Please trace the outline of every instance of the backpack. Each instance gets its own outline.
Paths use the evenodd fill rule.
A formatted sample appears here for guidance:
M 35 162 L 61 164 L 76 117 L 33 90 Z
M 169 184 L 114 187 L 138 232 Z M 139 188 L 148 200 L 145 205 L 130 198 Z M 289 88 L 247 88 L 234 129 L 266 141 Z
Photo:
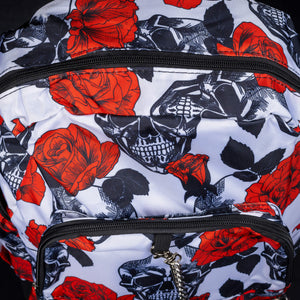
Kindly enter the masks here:
M 54 0 L 39 10 L 28 23 L 16 30 L 2 34 L 0 60 L 0 186 L 5 200 L 0 204 L 0 257 L 9 263 L 21 279 L 32 283 L 31 299 L 185 300 L 261 300 L 282 298 L 290 285 L 294 255 L 300 252 L 300 126 L 300 49 L 298 37 L 288 14 L 253 0 L 76 0 Z

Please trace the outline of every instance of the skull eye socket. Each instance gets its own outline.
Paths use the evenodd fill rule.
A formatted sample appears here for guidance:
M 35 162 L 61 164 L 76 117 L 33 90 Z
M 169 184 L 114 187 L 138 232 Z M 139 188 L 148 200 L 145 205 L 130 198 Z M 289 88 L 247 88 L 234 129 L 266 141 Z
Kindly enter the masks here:
M 281 256 L 277 256 L 276 259 L 276 260 L 278 264 L 278 265 L 283 266 L 287 265 L 286 264 L 286 259 L 285 258 Z
M 183 274 L 184 280 L 187 283 L 191 283 L 196 280 L 197 280 L 198 276 L 198 272 L 193 272 L 195 273 L 189 273 Z
M 162 275 L 150 272 L 149 274 L 146 274 L 140 277 L 135 278 L 135 280 L 134 280 L 137 285 L 145 287 L 149 287 L 155 285 L 161 284 L 163 280 L 164 276 Z
M 131 116 L 116 116 L 114 115 L 110 117 L 110 119 L 115 125 L 119 127 L 123 127 L 127 126 L 132 123 L 136 121 L 137 119 L 137 117 Z
M 164 29 L 158 29 L 153 32 L 151 37 L 153 41 L 158 48 L 163 50 L 167 50 L 176 49 L 178 46 L 175 39 L 174 38 L 173 34 L 168 30 Z
M 172 128 L 175 128 L 179 126 L 182 120 L 182 117 L 178 116 L 174 116 L 167 115 L 163 116 L 152 116 L 153 121 L 161 125 Z

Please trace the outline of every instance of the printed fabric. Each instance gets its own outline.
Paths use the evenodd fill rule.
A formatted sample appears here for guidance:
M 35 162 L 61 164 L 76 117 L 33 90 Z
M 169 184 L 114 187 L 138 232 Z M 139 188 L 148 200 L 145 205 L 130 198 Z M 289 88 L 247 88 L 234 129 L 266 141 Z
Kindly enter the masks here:
M 294 255 L 300 252 L 300 174 L 300 45 L 290 17 L 283 12 L 254 0 L 55 0 L 40 9 L 24 27 L 2 34 L 0 41 L 0 185 L 4 200 L 0 207 L 0 255 L 22 279 L 36 284 L 29 299 L 101 299 L 132 300 L 157 299 L 226 300 L 275 299 L 285 293 L 290 284 L 290 271 Z M 172 268 L 161 259 L 157 259 L 150 250 L 160 232 L 130 232 L 125 228 L 117 232 L 99 230 L 98 221 L 125 222 L 135 220 L 142 224 L 157 221 L 168 224 L 180 220 L 199 220 L 199 229 L 171 230 L 168 250 L 179 255 L 185 296 L 180 293 Z M 133 64 L 85 65 L 87 61 L 105 54 L 112 57 L 129 53 L 153 55 L 153 64 Z M 195 57 L 232 61 L 233 67 L 216 67 L 190 68 L 177 65 L 177 58 Z M 156 63 L 155 57 L 163 53 L 174 56 L 174 63 L 167 66 Z M 238 64 L 251 60 L 264 63 L 271 69 L 248 68 Z M 223 216 L 229 220 L 227 224 L 213 222 L 215 227 L 202 227 L 207 220 L 222 220 Z M 67 224 L 73 224 L 75 230 L 67 233 Z

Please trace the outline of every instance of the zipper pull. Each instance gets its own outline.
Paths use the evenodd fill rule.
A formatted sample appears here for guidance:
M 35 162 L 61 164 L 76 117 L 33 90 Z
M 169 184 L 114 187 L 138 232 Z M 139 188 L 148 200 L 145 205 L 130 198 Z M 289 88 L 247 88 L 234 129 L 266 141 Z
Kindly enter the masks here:
M 188 298 L 186 289 L 181 270 L 181 266 L 180 263 L 181 259 L 181 255 L 175 252 L 175 253 L 171 252 L 169 249 L 172 237 L 171 235 L 167 234 L 161 234 L 156 236 L 155 234 L 154 243 L 151 249 L 151 253 L 153 254 L 153 258 L 157 259 L 160 258 L 165 258 L 164 263 L 170 266 L 172 276 L 179 296 L 178 300 L 187 300 Z

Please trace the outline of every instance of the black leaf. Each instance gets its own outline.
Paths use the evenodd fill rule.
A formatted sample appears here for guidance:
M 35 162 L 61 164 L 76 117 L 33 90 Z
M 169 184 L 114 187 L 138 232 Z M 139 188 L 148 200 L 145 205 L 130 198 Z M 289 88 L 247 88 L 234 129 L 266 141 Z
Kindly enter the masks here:
M 242 170 L 247 169 L 253 166 L 254 162 L 254 155 L 252 151 L 248 146 L 230 138 L 230 139 L 227 144 L 223 150 L 221 154 L 221 158 L 224 163 L 230 167 L 238 170 Z
M 47 21 L 46 26 L 46 34 L 48 37 L 51 43 L 56 44 L 58 43 L 60 39 L 61 39 L 65 36 L 68 31 L 68 27 L 66 23 L 61 19 L 58 17 L 51 15 L 50 15 Z
M 285 152 L 285 149 L 283 149 L 279 148 L 271 152 L 265 156 L 251 167 L 251 170 L 256 173 L 260 175 L 264 175 L 270 173 L 279 163 L 281 159 L 282 159 Z
M 281 131 L 292 136 L 296 136 L 295 137 L 299 136 L 299 133 L 298 133 L 291 128 L 284 122 L 280 116 L 276 115 L 274 115 L 278 123 L 279 127 Z
M 255 252 L 258 248 L 257 247 L 253 247 L 249 249 L 239 253 L 239 255 L 246 256 L 247 256 Z
M 67 45 L 68 39 L 64 39 L 60 41 L 58 45 L 58 49 L 57 54 L 58 52 L 58 57 L 59 61 L 65 61 L 69 56 L 69 54 L 67 52 Z
M 257 174 L 254 173 L 249 171 L 239 171 L 241 172 L 237 172 L 233 173 L 233 176 L 243 181 L 248 182 L 255 181 L 257 178 L 258 177 Z
M 244 274 L 250 275 L 253 270 L 257 264 L 258 264 L 260 260 L 260 256 L 256 254 L 257 255 L 253 255 L 246 257 L 239 262 L 238 262 L 237 266 L 237 270 L 241 273 L 246 273 Z
M 19 65 L 23 67 L 30 67 L 40 65 L 45 65 L 49 64 L 54 60 L 55 56 L 55 48 L 53 44 L 49 43 L 43 43 L 45 44 L 41 44 L 36 47 L 31 51 L 23 56 L 15 60 L 14 62 Z
M 248 291 L 255 290 L 257 294 L 261 294 L 265 292 L 266 289 L 270 289 L 268 288 L 272 285 L 271 284 L 265 283 L 255 283 L 253 284 L 246 289 L 246 291 Z
M 239 116 L 241 112 L 242 108 L 242 106 L 239 98 L 236 92 L 232 86 L 233 85 L 227 84 L 221 84 L 216 88 L 215 92 L 215 96 L 223 109 L 223 110 L 229 117 L 234 116 Z
M 232 255 L 234 256 L 225 257 L 221 258 L 211 265 L 211 268 L 218 268 L 230 265 L 235 263 L 242 259 L 241 258 L 241 257 L 237 255 Z
M 67 247 L 69 248 L 67 249 L 70 255 L 71 255 L 80 263 L 82 267 L 86 267 L 93 266 L 93 262 L 85 252 L 79 249 L 71 247 Z
M 236 280 L 228 279 L 219 290 L 220 294 L 224 297 L 232 297 L 236 295 L 240 295 L 243 294 L 243 282 Z
M 132 68 L 132 71 L 141 78 L 144 79 L 145 79 L 151 83 L 154 75 L 153 67 L 146 67 L 148 68 L 142 67 L 136 67 Z
M 147 179 L 142 174 L 137 171 L 130 169 L 122 169 L 116 173 L 114 177 L 117 178 L 122 179 L 125 185 L 127 190 L 136 195 L 148 195 L 149 191 L 149 183 Z
M 258 136 L 262 129 L 264 125 L 265 121 L 265 119 L 257 119 L 259 120 L 254 120 L 249 122 L 245 121 L 239 121 L 237 122 L 240 127 L 244 130 L 252 134 L 256 137 Z
M 206 10 L 204 17 L 204 24 L 207 29 L 213 36 L 218 37 L 224 38 L 230 36 L 233 30 L 234 26 L 234 21 L 229 9 L 227 7 L 224 2 L 225 1 L 221 1 L 213 6 Z
M 206 47 L 209 52 L 209 53 L 214 54 L 218 54 L 217 45 L 218 41 L 215 37 L 211 36 L 210 36 L 204 40 L 204 43 Z
M 124 208 L 129 205 L 131 201 L 133 198 L 133 193 L 131 192 L 127 189 L 123 180 L 119 178 L 114 177 L 109 179 L 108 179 L 103 182 L 102 187 L 103 191 L 105 194 L 109 199 L 111 201 L 121 208 Z

